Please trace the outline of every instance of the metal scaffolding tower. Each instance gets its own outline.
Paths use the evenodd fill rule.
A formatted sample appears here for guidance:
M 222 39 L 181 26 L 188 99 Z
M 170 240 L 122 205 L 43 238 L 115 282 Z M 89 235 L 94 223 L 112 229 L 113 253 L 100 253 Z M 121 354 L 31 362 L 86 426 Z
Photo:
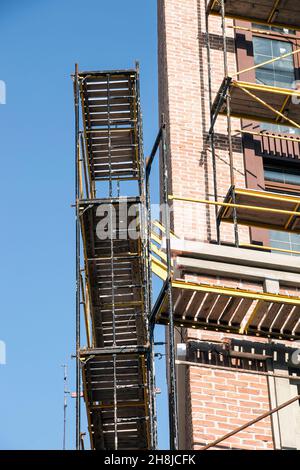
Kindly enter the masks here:
M 231 121 L 232 116 L 253 119 L 257 122 L 266 120 L 278 123 L 278 119 L 273 121 L 271 116 L 280 117 L 283 122 L 300 128 L 300 124 L 292 119 L 300 116 L 291 100 L 292 95 L 299 96 L 299 91 L 270 87 L 249 83 L 234 82 L 228 71 L 225 18 L 239 18 L 244 7 L 244 17 L 254 14 L 253 2 L 215 0 L 208 3 L 206 14 L 209 90 L 211 110 L 211 124 L 209 134 L 213 160 L 215 156 L 215 124 L 220 113 L 227 117 L 228 145 L 230 168 L 230 187 L 225 200 L 219 202 L 216 190 L 217 182 L 215 162 L 213 161 L 215 192 L 215 200 L 195 199 L 168 194 L 165 198 L 169 205 L 172 201 L 210 205 L 217 207 L 216 216 L 217 240 L 220 245 L 220 223 L 225 222 L 234 223 L 235 246 L 240 247 L 238 231 L 238 224 L 299 233 L 300 213 L 300 197 L 235 187 Z M 300 296 L 272 294 L 220 285 L 218 282 L 207 284 L 191 282 L 176 277 L 172 270 L 172 262 L 170 220 L 166 217 L 159 235 L 152 230 L 152 268 L 155 274 L 164 280 L 164 285 L 153 309 L 151 318 L 154 323 L 174 324 L 181 327 L 202 328 L 212 330 L 282 339 L 293 340 L 300 338 Z M 211 85 L 209 23 L 210 14 L 217 14 L 221 16 L 225 77 L 213 103 Z M 283 16 L 286 20 L 285 27 L 291 27 L 289 19 L 300 19 L 300 10 L 295 9 L 291 2 L 285 2 L 284 10 L 280 9 L 281 1 L 270 0 L 269 4 L 265 2 L 267 11 L 276 5 L 278 16 L 283 12 Z M 165 192 L 169 189 L 168 172 L 163 170 L 163 186 Z M 273 24 L 267 16 L 259 19 L 264 23 Z M 249 94 L 252 100 L 260 105 L 254 106 L 248 102 Z M 272 106 L 265 102 L 265 93 L 272 102 Z M 271 115 L 266 117 L 263 110 Z M 241 75 L 244 71 L 239 71 L 236 75 Z M 279 60 L 275 58 L 267 63 Z M 241 88 L 246 94 L 240 94 Z M 259 63 L 255 68 L 264 65 Z M 170 288 L 172 293 L 170 302 Z
M 212 97 L 212 85 L 209 72 L 209 85 L 211 124 L 209 132 L 213 161 L 214 165 L 215 153 L 215 125 L 219 116 L 224 114 L 227 118 L 228 142 L 230 169 L 230 186 L 225 201 L 218 201 L 216 190 L 216 180 L 214 180 L 215 190 L 215 206 L 219 208 L 216 219 L 218 242 L 221 222 L 228 222 L 234 224 L 236 246 L 239 246 L 238 231 L 238 225 L 243 225 L 299 233 L 299 217 L 300 197 L 241 188 L 236 188 L 233 168 L 232 117 L 258 122 L 264 122 L 277 125 L 281 124 L 300 129 L 299 112 L 299 90 L 242 81 L 240 77 L 244 74 L 264 66 L 268 66 L 280 60 L 300 53 L 299 47 L 288 53 L 263 62 L 246 69 L 237 71 L 233 76 L 229 75 L 227 52 L 226 29 L 227 31 L 226 18 L 255 22 L 273 27 L 300 30 L 300 7 L 293 1 L 269 0 L 265 2 L 241 1 L 210 0 L 206 7 L 206 17 L 208 64 L 209 69 L 211 64 L 209 30 L 209 15 L 216 15 L 221 17 L 221 31 L 223 38 L 224 78 L 213 102 Z M 263 132 L 258 133 L 242 130 L 241 135 L 246 134 L 264 136 Z M 277 137 L 292 142 L 299 142 L 296 137 Z M 235 24 L 234 29 L 249 29 Z M 269 31 L 258 31 L 263 34 Z
M 77 290 L 76 336 L 77 382 L 76 431 L 77 447 L 80 448 L 80 409 L 81 375 L 92 449 L 150 449 L 155 447 L 153 407 L 152 340 L 148 322 L 150 303 L 150 288 L 147 239 L 145 179 L 139 85 L 139 65 L 134 70 L 79 72 L 76 65 L 74 78 L 76 169 L 76 268 Z M 81 315 L 84 319 L 87 338 L 87 348 L 81 348 Z M 121 195 L 121 191 L 126 191 L 137 194 L 129 197 Z
M 240 75 L 265 64 L 260 64 L 249 69 L 237 72 L 235 77 L 229 77 L 227 54 L 226 27 L 226 17 L 284 28 L 300 29 L 300 8 L 294 1 L 266 0 L 262 6 L 260 1 L 210 0 L 206 4 L 206 14 L 208 65 L 208 75 L 211 123 L 208 133 L 211 143 L 211 147 L 215 200 L 195 199 L 169 194 L 169 189 L 167 155 L 164 125 L 159 133 L 150 161 L 150 167 L 160 139 L 164 139 L 161 154 L 162 158 L 163 200 L 166 208 L 176 201 L 216 206 L 216 242 L 221 245 L 220 226 L 222 222 L 234 223 L 235 247 L 240 248 L 238 224 L 299 233 L 300 198 L 263 191 L 235 188 L 231 118 L 235 117 L 278 124 L 283 123 L 300 129 L 298 107 L 293 102 L 293 97 L 299 98 L 299 91 L 261 85 L 239 81 Z M 296 340 L 300 339 L 300 297 L 295 295 L 270 294 L 259 290 L 248 290 L 220 284 L 217 279 L 209 284 L 191 281 L 177 276 L 181 269 L 173 270 L 173 263 L 175 256 L 172 250 L 172 238 L 177 236 L 171 232 L 170 219 L 167 212 L 162 223 L 151 224 L 151 259 L 153 272 L 165 282 L 151 312 L 151 323 L 168 325 L 169 377 L 169 404 L 171 444 L 173 449 L 178 448 L 178 426 L 176 388 L 176 364 L 183 363 L 175 360 L 175 350 L 174 327 L 195 328 L 274 339 Z M 230 168 L 230 181 L 229 190 L 225 200 L 218 200 L 217 185 L 215 139 L 215 124 L 220 113 L 227 117 L 228 145 Z M 214 101 L 212 97 L 211 65 L 209 26 L 209 15 L 221 16 L 221 23 L 224 57 L 224 79 Z M 278 410 L 275 409 L 203 448 L 209 448 Z M 300 398 L 296 397 L 281 406 L 286 406 Z M 287 140 L 299 142 L 299 139 L 288 137 Z M 266 62 L 271 63 L 282 58 L 282 56 Z M 283 57 L 300 52 L 297 50 Z M 270 247 L 259 247 L 268 251 Z M 258 248 L 248 244 L 248 248 Z
M 170 449 L 178 450 L 178 423 L 175 342 L 174 327 L 196 328 L 288 340 L 300 339 L 300 297 L 222 286 L 217 282 L 209 284 L 191 282 L 178 277 L 173 267 L 172 237 L 169 208 L 174 200 L 215 206 L 217 241 L 220 245 L 220 224 L 224 222 L 234 223 L 235 246 L 239 248 L 238 224 L 300 233 L 299 216 L 300 198 L 267 192 L 236 188 L 234 179 L 231 117 L 286 124 L 299 128 L 298 109 L 293 104 L 293 97 L 299 98 L 299 91 L 276 88 L 241 81 L 239 76 L 250 69 L 240 71 L 232 78 L 228 71 L 225 21 L 227 17 L 280 27 L 300 29 L 300 10 L 294 1 L 264 0 L 264 7 L 259 1 L 209 0 L 206 9 L 208 68 L 210 64 L 209 16 L 221 16 L 224 57 L 224 79 L 213 102 L 210 72 L 209 86 L 211 125 L 208 133 L 211 142 L 214 176 L 214 200 L 194 199 L 171 195 L 168 174 L 168 150 L 164 117 L 148 162 L 144 168 L 138 69 L 117 71 L 79 72 L 77 66 L 74 74 L 76 179 L 76 363 L 77 367 L 76 432 L 77 449 L 80 448 L 80 416 L 81 376 L 92 449 L 152 449 L 156 446 L 155 386 L 153 351 L 155 323 L 167 324 Z M 220 113 L 227 117 L 230 170 L 229 190 L 225 200 L 218 200 L 214 134 L 215 125 Z M 162 223 L 151 221 L 150 192 L 150 177 L 152 164 L 159 149 L 161 158 L 164 212 Z M 156 303 L 152 309 L 152 272 L 165 281 Z M 84 319 L 88 347 L 81 348 L 81 315 Z M 131 197 L 121 195 L 122 190 Z

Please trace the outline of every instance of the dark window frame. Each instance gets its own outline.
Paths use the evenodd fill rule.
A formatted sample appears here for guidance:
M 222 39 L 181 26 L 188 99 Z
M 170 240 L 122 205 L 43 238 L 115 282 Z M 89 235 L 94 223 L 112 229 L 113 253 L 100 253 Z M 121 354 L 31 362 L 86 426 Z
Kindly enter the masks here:
M 245 32 L 242 30 L 239 34 L 239 30 L 236 30 L 235 36 L 237 40 L 236 54 L 237 70 L 240 71 L 255 66 L 254 60 L 253 41 L 253 37 L 259 37 L 265 39 L 276 40 L 291 43 L 294 51 L 300 48 L 300 31 L 295 31 L 295 35 L 281 35 L 275 32 L 268 31 L 268 34 L 249 31 Z M 293 55 L 295 75 L 295 80 L 300 80 L 300 53 Z M 241 80 L 256 83 L 256 72 L 255 69 L 239 76 Z M 252 23 L 248 23 L 240 21 L 236 21 L 235 24 L 245 28 L 257 30 L 257 28 L 253 28 Z M 296 137 L 295 135 L 287 132 L 283 132 L 269 131 L 270 134 L 282 136 Z M 262 130 L 259 122 L 252 124 L 258 132 Z M 247 56 L 242 54 L 242 49 L 247 49 Z M 286 124 L 282 123 L 280 124 L 289 127 L 287 122 Z M 245 40 L 241 39 L 244 35 Z
M 296 30 L 295 34 L 282 35 L 276 32 L 269 31 L 260 33 L 249 31 L 252 29 L 258 30 L 259 28 L 255 26 L 253 27 L 252 23 L 237 20 L 234 25 L 249 29 L 240 30 L 236 29 L 235 35 L 236 43 L 236 59 L 238 71 L 244 70 L 254 66 L 253 36 L 288 42 L 292 42 L 293 50 L 300 48 L 300 32 Z M 264 156 L 256 154 L 255 147 L 257 144 L 257 140 L 261 140 L 261 138 L 245 134 L 243 138 L 244 156 L 244 164 L 246 179 L 246 187 L 252 189 L 294 192 L 300 189 L 283 183 L 274 184 L 265 180 L 264 171 Z M 269 233 L 265 230 L 254 228 L 249 228 L 251 243 L 269 246 Z M 259 122 L 254 122 L 242 120 L 242 129 L 246 129 L 250 131 L 259 132 L 263 130 Z M 251 70 L 239 76 L 239 80 L 256 83 L 256 74 L 255 70 Z M 295 80 L 300 80 L 300 54 L 294 54 Z M 280 133 L 273 131 L 267 131 L 266 134 L 277 136 L 294 137 L 296 135 L 285 132 Z M 292 168 L 294 161 L 289 163 L 288 158 L 284 158 L 284 165 Z M 274 162 L 278 163 L 279 158 L 277 157 Z

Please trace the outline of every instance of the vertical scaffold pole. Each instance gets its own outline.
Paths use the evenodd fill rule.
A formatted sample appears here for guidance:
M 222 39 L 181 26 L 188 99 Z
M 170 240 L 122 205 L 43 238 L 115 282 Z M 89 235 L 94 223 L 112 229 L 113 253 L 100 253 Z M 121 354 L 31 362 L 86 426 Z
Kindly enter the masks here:
M 75 108 L 75 191 L 76 229 L 76 449 L 80 450 L 80 413 L 81 388 L 80 383 L 81 379 L 80 360 L 80 305 L 81 301 L 80 296 L 80 237 L 79 192 L 79 160 L 80 156 L 79 141 L 79 91 L 78 68 L 78 64 L 75 64 L 74 90 Z
M 175 351 L 174 320 L 172 287 L 171 256 L 170 231 L 170 219 L 168 195 L 168 160 L 166 134 L 166 125 L 164 120 L 164 116 L 162 116 L 162 155 L 163 177 L 163 202 L 164 206 L 166 246 L 167 264 L 167 277 L 166 281 L 168 297 L 169 322 L 168 329 L 169 336 L 168 340 L 169 344 L 169 415 L 170 437 L 170 450 L 178 450 L 178 421 L 177 398 L 177 385 L 176 374 Z
M 154 323 L 148 320 L 149 336 L 149 348 L 150 346 L 148 367 L 149 373 L 149 384 L 151 399 L 150 398 L 151 414 L 151 432 L 152 448 L 156 450 L 157 444 L 157 435 L 156 412 L 155 382 L 154 361 Z M 149 310 L 149 315 L 150 317 L 152 306 L 152 282 L 151 259 L 151 210 L 150 181 L 151 163 L 147 169 L 146 167 L 146 173 L 145 177 L 146 181 L 146 227 L 147 245 L 146 243 L 147 251 L 146 259 L 147 267 L 148 287 L 147 291 Z
M 113 389 L 114 409 L 114 449 L 118 451 L 118 426 L 117 422 L 118 418 L 117 409 L 117 358 L 115 353 L 113 356 Z
M 63 365 L 62 365 L 64 372 L 64 399 L 63 418 L 63 450 L 66 450 L 66 436 L 67 418 L 67 399 L 68 389 L 67 378 L 68 380 L 67 373 L 67 365 L 65 364 Z
M 214 124 L 212 112 L 212 85 L 211 62 L 211 53 L 209 31 L 209 14 L 207 10 L 207 0 L 206 0 L 205 5 L 205 12 L 206 34 L 207 60 L 208 68 L 208 77 L 209 99 L 210 125 L 212 131 L 210 134 L 210 142 L 212 158 L 213 179 L 214 193 L 214 198 L 215 202 L 218 202 L 217 179 L 216 157 L 215 146 L 215 141 Z M 220 226 L 218 222 L 218 207 L 216 204 L 215 209 L 216 235 L 217 243 L 219 244 L 221 243 L 220 236 Z
M 136 60 L 136 73 L 137 77 L 136 82 L 137 111 L 136 115 L 137 119 L 139 145 L 138 150 L 139 171 L 140 173 L 139 188 L 141 199 L 141 232 L 142 250 L 144 259 L 143 268 L 143 296 L 145 308 L 143 313 L 144 317 L 144 323 L 147 333 L 147 341 L 149 344 L 149 350 L 147 354 L 147 378 L 149 389 L 149 415 L 150 427 L 151 449 L 156 449 L 156 437 L 154 420 L 155 418 L 155 405 L 153 373 L 153 336 L 151 326 L 149 320 L 151 310 L 152 294 L 150 247 L 151 212 L 150 205 L 150 193 L 149 178 L 145 169 L 145 165 L 143 149 L 143 130 L 142 126 L 143 122 L 141 109 L 140 94 L 140 71 L 139 62 Z
M 110 207 L 110 219 L 109 223 L 110 229 L 110 246 L 111 280 L 111 291 L 112 313 L 113 346 L 116 347 L 116 329 L 115 306 L 115 284 L 114 261 L 114 238 L 118 235 L 113 231 L 117 228 L 115 225 L 113 202 L 112 200 L 113 196 L 112 165 L 112 156 L 111 152 L 112 148 L 111 137 L 111 126 L 110 93 L 110 75 L 107 73 L 107 94 L 108 92 L 107 101 L 108 125 L 108 150 L 109 172 L 109 187 Z M 117 358 L 115 354 L 113 356 L 113 390 L 114 412 L 114 449 L 118 450 L 118 424 L 117 401 L 117 388 L 118 384 L 117 379 Z
M 228 87 L 226 95 L 227 120 L 228 142 L 229 159 L 230 167 L 230 179 L 232 191 L 232 199 L 234 205 L 236 203 L 235 192 L 235 183 L 234 170 L 233 151 L 232 136 L 231 115 L 231 100 L 229 91 Z M 223 43 L 224 65 L 224 73 L 227 80 L 229 73 L 227 51 L 226 29 L 225 14 L 225 0 L 221 0 L 221 11 L 222 25 Z M 237 222 L 237 210 L 235 207 L 233 210 L 234 232 L 235 244 L 237 248 L 239 245 L 238 220 Z

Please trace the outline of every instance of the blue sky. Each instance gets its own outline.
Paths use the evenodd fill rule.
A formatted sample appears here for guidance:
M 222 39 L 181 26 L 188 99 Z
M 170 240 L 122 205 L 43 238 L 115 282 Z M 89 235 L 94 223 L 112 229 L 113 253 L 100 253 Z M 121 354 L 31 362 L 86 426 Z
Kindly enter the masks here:
M 113 2 L 65 0 L 2 0 L 0 22 L 1 53 L 0 58 L 0 79 L 5 81 L 7 89 L 7 105 L 0 105 L 1 136 L 0 141 L 2 196 L 2 229 L 0 233 L 1 261 L 1 294 L 0 339 L 7 345 L 7 365 L 0 365 L 0 449 L 60 449 L 62 445 L 63 363 L 68 362 L 70 377 L 70 389 L 74 390 L 74 365 L 70 357 L 74 352 L 75 289 L 74 284 L 74 213 L 70 206 L 73 202 L 74 134 L 72 82 L 70 76 L 77 61 L 81 70 L 131 68 L 136 59 L 140 61 L 145 153 L 149 153 L 158 127 L 157 90 L 156 0 L 117 0 Z M 160 448 L 168 448 L 164 361 L 157 363 L 158 384 L 164 393 L 158 398 L 160 430 Z M 69 398 L 69 408 L 67 448 L 74 447 L 74 402 Z M 152 184 L 154 199 L 157 199 L 158 176 L 156 168 Z M 159 329 L 158 340 L 163 339 L 163 330 Z

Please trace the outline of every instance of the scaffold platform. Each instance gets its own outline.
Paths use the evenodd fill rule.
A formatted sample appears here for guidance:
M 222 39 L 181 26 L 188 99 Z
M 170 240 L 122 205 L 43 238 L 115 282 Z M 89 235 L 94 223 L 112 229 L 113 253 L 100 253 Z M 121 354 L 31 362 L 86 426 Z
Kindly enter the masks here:
M 93 323 L 95 339 L 95 346 L 100 348 L 112 346 L 115 333 L 115 345 L 119 346 L 130 345 L 144 345 L 147 341 L 144 318 L 143 277 L 141 266 L 142 247 L 140 242 L 140 238 L 136 239 L 130 236 L 130 226 L 138 215 L 140 208 L 140 198 L 130 198 L 125 200 L 117 199 L 112 200 L 100 199 L 96 201 L 80 201 L 82 214 L 82 232 L 85 245 L 86 263 L 91 295 L 91 304 L 93 308 Z M 108 237 L 102 241 L 97 234 L 97 229 L 107 218 L 111 206 L 114 214 L 113 243 L 113 256 L 111 256 L 111 241 Z M 114 312 L 112 312 L 112 300 L 114 300 Z M 105 236 L 105 232 L 98 234 Z
M 285 28 L 299 30 L 300 18 L 300 5 L 294 0 L 226 0 L 225 5 L 225 16 L 228 18 L 250 22 L 266 24 L 275 27 Z M 208 14 L 217 15 L 221 15 L 221 4 L 219 0 L 209 0 L 207 10 Z
M 296 297 L 258 292 L 223 286 L 188 282 L 175 278 L 172 282 L 174 323 L 178 326 L 190 328 L 211 330 L 236 334 L 282 339 L 295 340 L 300 339 L 300 297 Z M 169 317 L 167 288 L 165 284 L 161 291 L 153 310 L 153 316 L 156 322 L 168 325 Z
M 255 83 L 246 82 L 234 79 L 230 77 L 225 77 L 216 96 L 212 106 L 212 118 L 214 123 L 219 115 L 227 115 L 227 93 L 230 97 L 230 113 L 232 117 L 240 118 L 257 122 L 265 122 L 275 124 L 283 124 L 293 127 L 300 128 L 299 117 L 299 111 L 300 91 L 286 88 L 281 88 Z
M 227 286 L 224 278 L 224 285 L 219 284 L 217 278 L 210 284 L 198 282 L 193 282 L 177 277 L 180 272 L 176 263 L 176 256 L 173 260 L 172 279 L 168 281 L 165 250 L 162 246 L 164 229 L 160 223 L 160 233 L 152 232 L 152 270 L 154 274 L 164 281 L 164 283 L 152 312 L 152 321 L 163 324 L 168 324 L 170 310 L 168 288 L 169 281 L 172 287 L 172 300 L 174 324 L 181 327 L 210 330 L 245 335 L 281 339 L 296 340 L 300 338 L 300 296 L 293 296 L 263 292 L 262 285 L 253 290 L 230 286 L 230 278 Z M 199 275 L 201 280 L 201 271 Z
M 136 70 L 130 71 L 96 72 L 83 72 L 79 75 L 82 109 L 82 116 L 87 147 L 90 174 L 94 180 L 139 179 L 139 138 L 137 130 L 138 106 L 136 88 Z
M 134 70 L 87 72 L 76 72 L 75 77 L 75 109 L 79 112 L 79 101 L 82 109 L 81 119 L 83 132 L 79 131 L 78 120 L 76 135 L 78 143 L 77 156 L 77 218 L 82 248 L 77 254 L 77 274 L 80 270 L 80 307 L 84 314 L 87 337 L 87 347 L 77 349 L 77 358 L 80 363 L 84 398 L 86 406 L 91 446 L 92 450 L 144 450 L 153 448 L 151 373 L 148 320 L 149 308 L 147 266 L 144 213 L 142 202 L 145 198 L 144 165 L 139 89 L 139 70 Z M 138 180 L 132 183 L 135 196 L 120 196 L 120 185 L 131 180 Z M 84 268 L 80 266 L 82 257 Z M 101 190 L 101 197 L 96 196 Z
M 234 223 L 234 208 L 236 211 L 236 220 L 238 225 L 254 226 L 271 230 L 287 231 L 300 234 L 300 197 L 278 193 L 274 193 L 267 191 L 261 191 L 231 187 L 224 201 L 224 206 L 219 210 L 218 217 L 218 222 L 223 222 Z
M 100 351 L 95 351 L 96 355 L 90 354 L 94 351 L 81 351 L 84 397 L 86 402 L 90 439 L 92 449 L 114 449 L 116 444 L 115 439 L 114 393 L 116 395 L 118 410 L 117 418 L 118 436 L 117 449 L 130 450 L 144 450 L 148 448 L 150 439 L 149 432 L 149 424 L 146 367 L 145 360 L 145 350 L 142 355 L 136 352 L 129 354 L 125 351 L 116 355 L 115 364 L 116 374 L 118 380 L 116 385 L 114 381 L 114 358 L 108 350 L 100 356 L 96 354 Z

